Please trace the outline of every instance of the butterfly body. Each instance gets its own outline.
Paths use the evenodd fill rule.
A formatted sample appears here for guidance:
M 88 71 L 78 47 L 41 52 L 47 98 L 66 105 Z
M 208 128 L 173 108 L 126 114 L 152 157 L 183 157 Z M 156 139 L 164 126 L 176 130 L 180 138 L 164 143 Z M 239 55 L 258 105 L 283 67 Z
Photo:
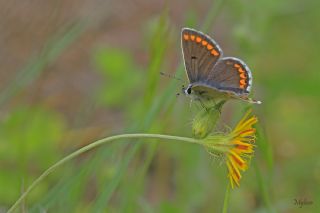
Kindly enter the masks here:
M 185 94 L 193 96 L 200 100 L 207 99 L 239 99 L 253 103 L 261 103 L 258 101 L 253 100 L 248 97 L 252 86 L 252 75 L 250 70 L 246 64 L 240 59 L 232 57 L 223 57 L 222 49 L 219 46 L 213 39 L 201 32 L 188 28 L 182 28 L 182 49 L 187 75 L 190 83 L 186 89 L 184 90 Z

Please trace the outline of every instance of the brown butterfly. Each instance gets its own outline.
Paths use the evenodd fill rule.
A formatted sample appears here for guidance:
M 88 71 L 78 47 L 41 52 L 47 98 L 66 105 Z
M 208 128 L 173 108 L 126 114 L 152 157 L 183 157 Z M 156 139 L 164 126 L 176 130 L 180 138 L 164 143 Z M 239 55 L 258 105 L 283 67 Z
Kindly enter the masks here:
M 184 94 L 194 96 L 197 100 L 223 99 L 221 100 L 234 99 L 239 99 L 251 103 L 261 104 L 261 101 L 254 100 L 248 97 L 252 86 L 252 75 L 250 70 L 246 64 L 240 59 L 232 57 L 223 57 L 222 49 L 219 46 L 214 40 L 204 33 L 188 28 L 183 28 L 181 38 L 184 61 L 186 71 L 189 81 L 188 87 L 184 89 Z

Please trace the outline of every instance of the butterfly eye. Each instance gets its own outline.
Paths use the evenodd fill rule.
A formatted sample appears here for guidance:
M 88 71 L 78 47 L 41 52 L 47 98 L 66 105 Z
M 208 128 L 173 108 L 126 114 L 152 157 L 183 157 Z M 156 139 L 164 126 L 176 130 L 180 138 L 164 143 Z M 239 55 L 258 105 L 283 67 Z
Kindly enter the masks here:
M 190 95 L 191 93 L 191 86 L 190 85 L 185 89 L 183 89 L 183 90 L 186 95 Z
M 186 91 L 189 96 L 191 93 L 191 87 L 188 87 Z

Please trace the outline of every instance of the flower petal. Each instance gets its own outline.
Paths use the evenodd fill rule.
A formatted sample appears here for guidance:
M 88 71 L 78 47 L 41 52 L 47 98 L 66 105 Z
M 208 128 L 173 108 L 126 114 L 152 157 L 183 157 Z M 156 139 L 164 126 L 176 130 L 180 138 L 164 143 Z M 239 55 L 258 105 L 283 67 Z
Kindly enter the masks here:
M 249 110 L 248 110 L 241 120 L 240 120 L 235 128 L 236 129 L 238 129 L 245 121 L 249 115 L 252 111 L 251 109 Z
M 253 153 L 253 145 L 250 143 L 246 143 L 239 140 L 234 140 L 233 142 L 235 146 L 232 150 L 238 154 L 247 153 L 247 154 L 252 153 Z
M 229 174 L 228 176 L 231 184 L 232 190 L 234 187 L 234 181 L 231 175 Z
M 253 135 L 256 131 L 254 128 L 249 128 L 251 129 L 247 129 L 241 132 L 240 131 L 239 137 L 244 137 Z
M 229 160 L 234 167 L 238 169 L 238 168 L 242 170 L 243 171 L 245 171 L 247 169 L 247 165 L 245 161 L 235 152 L 231 150 L 228 152 L 230 153 L 228 157 Z
M 249 120 L 239 122 L 235 129 L 234 128 L 233 134 L 238 135 L 239 133 L 248 129 L 251 129 L 253 124 L 254 124 L 258 121 L 257 117 L 254 116 L 248 119 Z
M 232 166 L 233 165 L 228 162 L 227 163 L 227 164 L 227 165 L 229 173 L 229 177 L 231 177 L 231 184 L 233 187 L 233 182 L 236 183 L 237 186 L 241 185 L 239 183 L 240 178 L 241 180 L 241 176 L 239 170 L 238 170 Z

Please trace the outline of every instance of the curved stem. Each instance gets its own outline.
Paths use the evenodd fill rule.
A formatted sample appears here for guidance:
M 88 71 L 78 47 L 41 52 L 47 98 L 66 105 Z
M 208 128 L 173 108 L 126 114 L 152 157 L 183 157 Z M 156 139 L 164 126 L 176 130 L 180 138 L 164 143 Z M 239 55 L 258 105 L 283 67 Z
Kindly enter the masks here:
M 45 171 L 34 181 L 11 207 L 8 211 L 7 213 L 9 213 L 13 212 L 22 201 L 38 184 L 40 182 L 46 177 L 50 174 L 58 167 L 74 158 L 83 153 L 94 148 L 106 143 L 112 142 L 112 141 L 121 139 L 144 138 L 163 139 L 170 140 L 183 141 L 189 143 L 202 144 L 200 140 L 195 139 L 191 138 L 176 136 L 157 134 L 149 134 L 137 133 L 135 134 L 125 134 L 113 136 L 101 139 L 81 148 L 70 154 L 54 164 Z

